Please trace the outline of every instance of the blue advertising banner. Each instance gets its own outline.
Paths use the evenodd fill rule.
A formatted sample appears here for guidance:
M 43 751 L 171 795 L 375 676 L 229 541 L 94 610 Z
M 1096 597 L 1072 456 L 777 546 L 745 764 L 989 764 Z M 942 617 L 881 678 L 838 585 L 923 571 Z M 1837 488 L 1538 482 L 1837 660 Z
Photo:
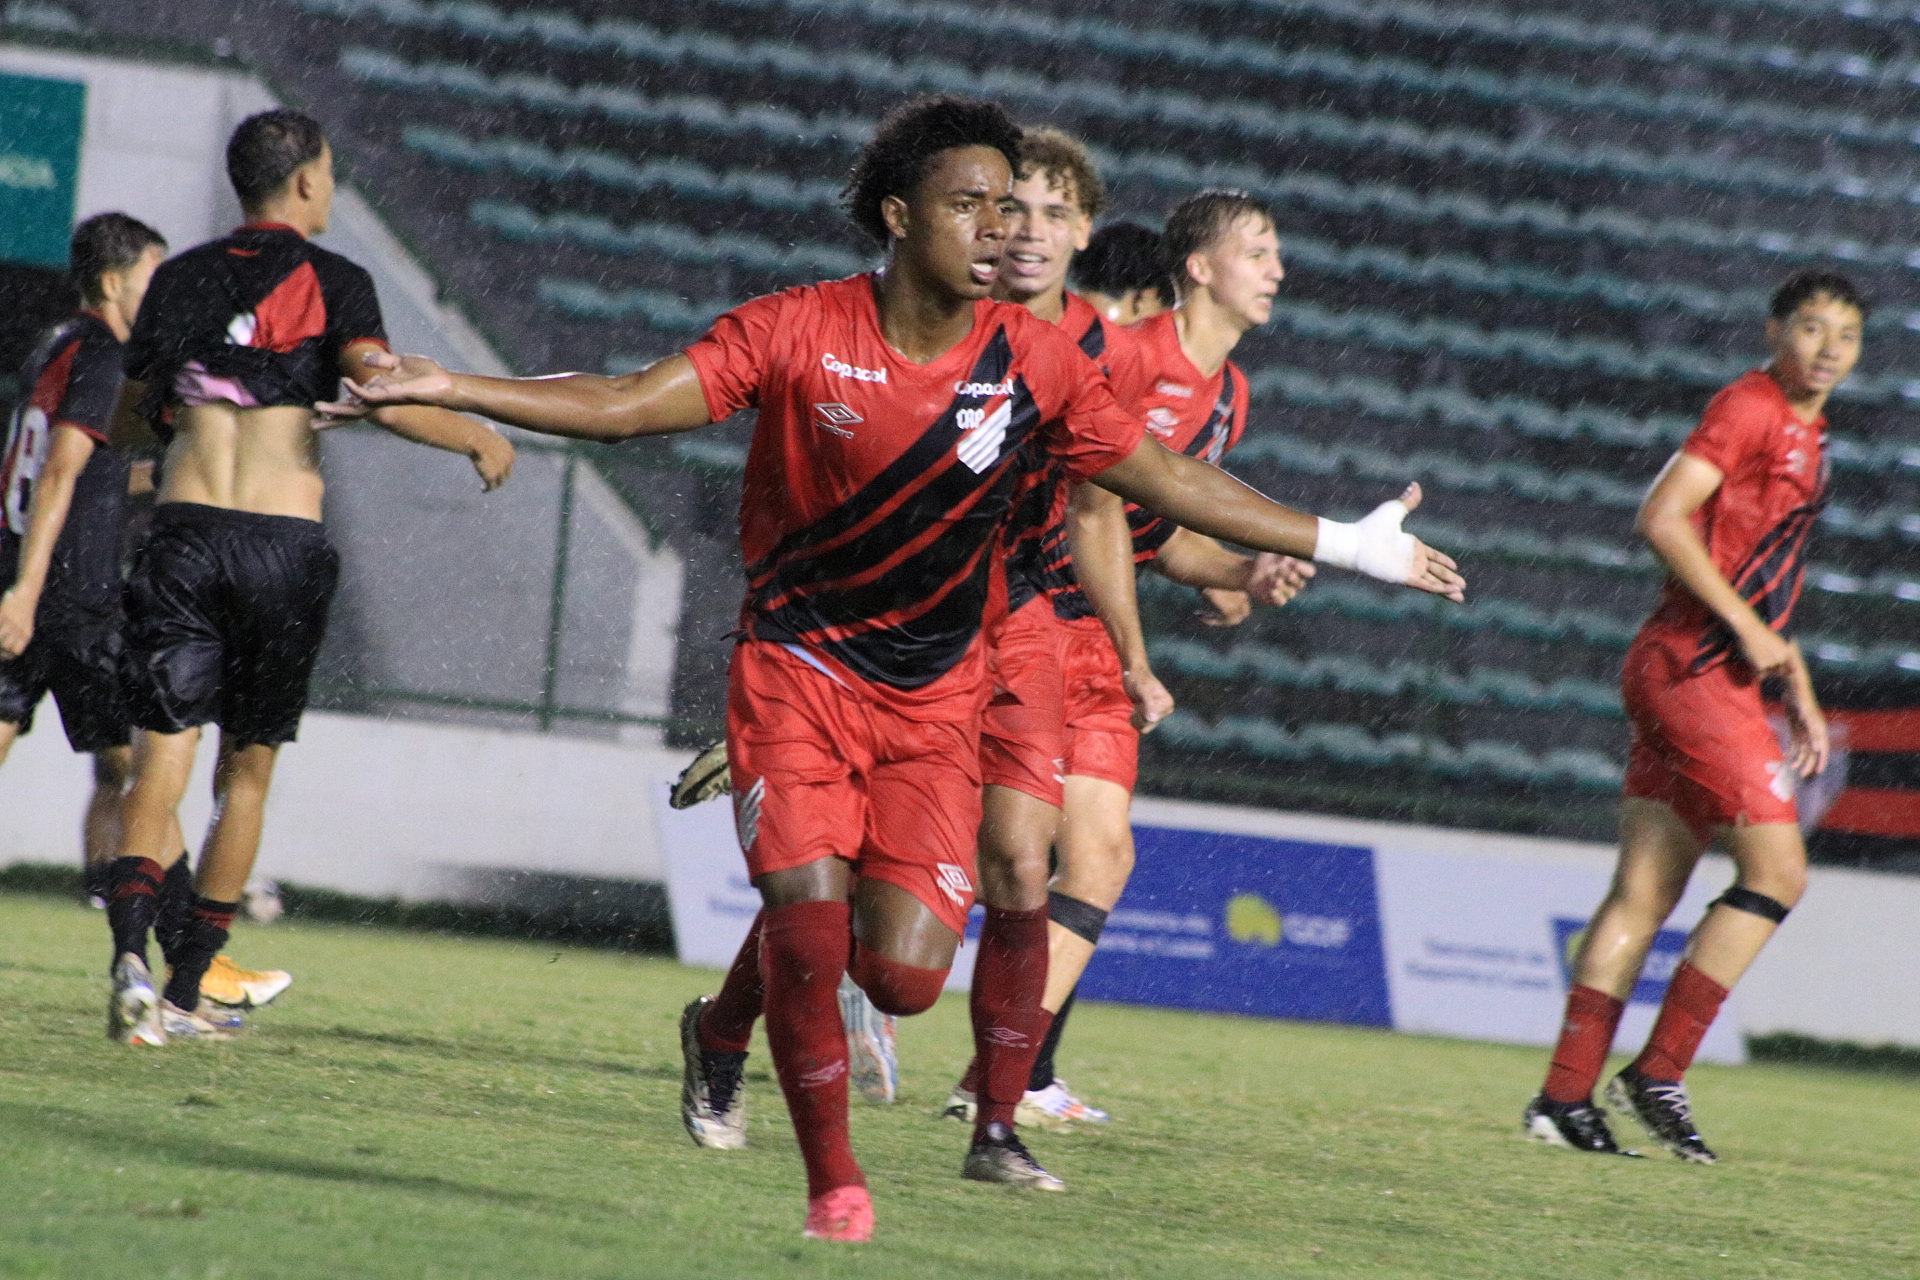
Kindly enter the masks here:
M 76 198 L 82 138 L 85 120 L 85 85 L 77 82 L 0 74 L 0 260 L 54 268 L 67 267 Z
M 1114 911 L 1078 990 L 1086 998 L 1234 1013 L 1388 1026 L 1391 1020 L 1372 852 L 1366 848 L 1194 830 L 1136 826 L 1137 864 L 1124 896 Z

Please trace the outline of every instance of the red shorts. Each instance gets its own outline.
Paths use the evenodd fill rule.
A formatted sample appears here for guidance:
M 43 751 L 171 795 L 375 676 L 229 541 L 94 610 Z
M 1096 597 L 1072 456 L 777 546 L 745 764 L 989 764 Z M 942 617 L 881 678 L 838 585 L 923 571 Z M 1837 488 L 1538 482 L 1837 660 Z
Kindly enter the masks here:
M 1057 808 L 1063 807 L 1062 775 L 1066 749 L 1066 724 L 1063 626 L 1055 616 L 1049 599 L 1043 593 L 1030 600 L 1007 620 L 988 659 L 993 688 L 981 725 L 981 762 L 984 783 L 1019 790 Z
M 1724 662 L 1699 675 L 1689 675 L 1687 657 L 1659 639 L 1641 638 L 1628 651 L 1622 675 L 1623 696 L 1633 735 L 1624 787 L 1625 796 L 1659 801 L 1671 807 L 1705 846 L 1714 827 L 1797 822 L 1794 776 L 1764 711 L 1758 681 L 1743 663 Z
M 727 736 L 737 831 L 751 876 L 793 868 L 833 855 L 851 861 L 857 875 L 893 883 L 911 893 L 956 933 L 963 933 L 974 895 L 975 851 L 981 810 L 978 713 L 964 720 L 917 719 L 865 695 L 778 644 L 748 640 L 736 646 L 730 668 Z
M 1066 773 L 1112 781 L 1131 793 L 1137 781 L 1139 734 L 1131 722 L 1134 708 L 1125 691 L 1122 671 L 1117 654 L 1098 618 L 1085 618 L 1059 624 L 1065 634 L 1064 661 L 1066 696 Z

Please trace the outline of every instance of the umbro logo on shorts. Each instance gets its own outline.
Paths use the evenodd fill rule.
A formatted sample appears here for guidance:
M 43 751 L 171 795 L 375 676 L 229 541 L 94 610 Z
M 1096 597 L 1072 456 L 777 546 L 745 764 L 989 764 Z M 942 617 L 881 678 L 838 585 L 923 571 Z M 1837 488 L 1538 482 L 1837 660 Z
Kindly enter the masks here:
M 845 404 L 834 402 L 830 403 L 815 403 L 812 407 L 815 412 L 816 425 L 833 434 L 850 439 L 854 437 L 854 432 L 846 428 L 865 419 Z
M 957 864 L 936 863 L 936 882 L 942 891 L 956 904 L 964 906 L 969 905 L 965 895 L 971 895 L 974 887 L 965 869 Z
M 739 840 L 743 850 L 751 850 L 757 838 L 759 821 L 765 792 L 765 777 L 757 778 L 747 792 L 735 794 L 736 825 Z

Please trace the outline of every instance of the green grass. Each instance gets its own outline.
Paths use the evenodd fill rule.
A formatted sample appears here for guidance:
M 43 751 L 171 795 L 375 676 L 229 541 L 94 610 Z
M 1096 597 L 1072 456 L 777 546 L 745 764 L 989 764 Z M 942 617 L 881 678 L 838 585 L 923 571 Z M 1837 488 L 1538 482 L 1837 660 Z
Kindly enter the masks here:
M 957 1179 L 965 1131 L 931 1115 L 968 1053 L 963 999 L 902 1024 L 903 1104 L 855 1111 L 855 1140 L 875 1189 L 880 1234 L 864 1249 L 802 1241 L 800 1161 L 762 1050 L 749 1063 L 753 1148 L 728 1154 L 692 1148 L 678 1125 L 677 1008 L 717 976 L 615 952 L 310 924 L 241 930 L 233 949 L 244 961 L 292 968 L 300 981 L 236 1043 L 133 1052 L 103 1039 L 105 933 L 100 915 L 40 897 L 0 898 L 0 1275 L 98 1277 L 961 1277 L 1869 1277 L 1920 1276 L 1920 1082 L 1786 1065 L 1695 1071 L 1695 1101 L 1725 1162 L 1714 1168 L 1572 1156 L 1520 1142 L 1516 1116 L 1543 1068 L 1540 1052 L 1339 1028 L 1091 1005 L 1078 1010 L 1064 1065 L 1077 1087 L 1119 1117 L 1110 1129 L 1034 1137 L 1035 1152 L 1071 1185 L 1065 1196 L 1019 1196 Z

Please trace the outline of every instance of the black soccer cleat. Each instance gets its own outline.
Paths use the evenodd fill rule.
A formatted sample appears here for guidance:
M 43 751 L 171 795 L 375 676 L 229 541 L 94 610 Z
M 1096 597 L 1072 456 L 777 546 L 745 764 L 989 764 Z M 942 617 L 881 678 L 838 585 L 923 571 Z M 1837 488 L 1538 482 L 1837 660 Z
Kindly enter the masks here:
M 972 1144 L 963 1165 L 962 1175 L 964 1179 L 1005 1185 L 1030 1190 L 1063 1191 L 1065 1183 L 1047 1171 L 1038 1163 L 1009 1126 L 996 1122 L 988 1126 L 986 1137 Z
M 1717 1163 L 1717 1157 L 1695 1130 L 1688 1094 L 1683 1082 L 1654 1080 L 1628 1067 L 1615 1076 L 1606 1087 L 1605 1096 L 1614 1106 L 1634 1115 L 1650 1135 L 1683 1161 L 1705 1164 Z
M 1605 1119 L 1606 1112 L 1588 1102 L 1556 1103 L 1543 1093 L 1535 1096 L 1523 1113 L 1523 1125 L 1527 1138 L 1580 1152 L 1638 1157 L 1638 1152 L 1622 1150 L 1617 1144 Z

